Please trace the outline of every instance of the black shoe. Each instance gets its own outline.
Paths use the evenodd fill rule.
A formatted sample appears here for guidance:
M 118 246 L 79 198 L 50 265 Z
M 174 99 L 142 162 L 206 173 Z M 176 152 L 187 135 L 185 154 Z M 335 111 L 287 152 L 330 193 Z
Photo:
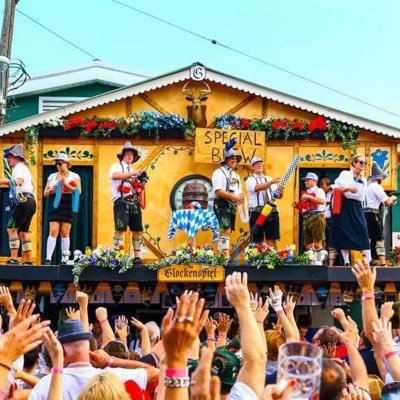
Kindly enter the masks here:
M 133 261 L 133 265 L 142 265 L 142 261 L 140 257 L 135 257 Z
M 51 262 L 51 260 L 45 260 L 44 264 L 42 265 L 48 266 L 52 265 Z
M 10 259 L 7 260 L 6 265 L 20 265 L 19 261 L 15 259 L 10 258 Z
M 27 261 L 23 262 L 23 265 L 28 266 L 33 266 L 34 265 L 33 262 Z
M 350 263 L 346 263 L 345 266 L 345 267 L 349 267 L 350 265 Z
M 369 263 L 370 266 L 373 267 L 377 266 L 378 264 L 375 260 L 371 260 Z

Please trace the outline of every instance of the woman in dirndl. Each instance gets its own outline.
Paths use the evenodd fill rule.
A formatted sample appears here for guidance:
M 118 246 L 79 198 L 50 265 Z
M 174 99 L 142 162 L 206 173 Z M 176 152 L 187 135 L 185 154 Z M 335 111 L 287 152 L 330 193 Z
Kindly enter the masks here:
M 331 218 L 331 223 L 329 235 L 329 247 L 335 249 L 340 249 L 345 266 L 350 266 L 349 258 L 351 250 L 361 251 L 370 263 L 371 257 L 367 224 L 363 210 L 363 203 L 365 199 L 367 187 L 367 181 L 363 174 L 366 165 L 365 156 L 358 154 L 352 158 L 350 171 L 342 171 L 332 187 L 335 189 L 340 188 L 342 195 L 342 202 L 341 209 L 339 214 L 333 212 Z M 335 203 L 332 208 L 335 209 Z M 334 197 L 333 203 L 336 201 Z
M 51 265 L 52 261 L 52 257 L 56 246 L 58 234 L 61 236 L 61 248 L 62 254 L 61 264 L 65 264 L 69 258 L 70 242 L 70 232 L 74 218 L 73 205 L 73 195 L 76 190 L 81 194 L 81 180 L 79 175 L 69 170 L 71 166 L 68 156 L 63 153 L 58 153 L 55 159 L 57 172 L 51 174 L 48 178 L 44 192 L 44 197 L 50 197 L 50 201 L 48 214 L 49 218 L 49 236 L 47 240 L 46 255 L 45 265 Z M 55 203 L 57 189 L 62 191 L 60 200 Z M 62 186 L 58 189 L 58 185 Z

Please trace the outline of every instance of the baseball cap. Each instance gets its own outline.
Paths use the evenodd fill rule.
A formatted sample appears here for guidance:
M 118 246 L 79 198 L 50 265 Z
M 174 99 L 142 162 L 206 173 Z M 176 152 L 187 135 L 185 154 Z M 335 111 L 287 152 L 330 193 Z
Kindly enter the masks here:
M 312 172 L 308 172 L 306 176 L 302 178 L 302 180 L 306 180 L 309 179 L 313 180 L 318 181 L 318 175 Z
M 257 157 L 253 157 L 251 160 L 251 165 L 253 165 L 258 162 L 263 162 L 263 159 L 259 158 L 261 157 L 255 156 Z

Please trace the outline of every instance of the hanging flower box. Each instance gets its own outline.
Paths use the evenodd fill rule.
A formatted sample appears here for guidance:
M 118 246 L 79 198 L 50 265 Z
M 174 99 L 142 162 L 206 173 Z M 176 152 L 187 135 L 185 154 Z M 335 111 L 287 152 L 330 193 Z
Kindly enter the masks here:
M 49 126 L 47 127 L 43 127 L 39 128 L 39 137 L 46 138 L 53 138 L 57 137 L 68 138 L 79 138 L 81 129 L 79 127 L 75 127 L 67 130 L 65 130 L 63 126 Z

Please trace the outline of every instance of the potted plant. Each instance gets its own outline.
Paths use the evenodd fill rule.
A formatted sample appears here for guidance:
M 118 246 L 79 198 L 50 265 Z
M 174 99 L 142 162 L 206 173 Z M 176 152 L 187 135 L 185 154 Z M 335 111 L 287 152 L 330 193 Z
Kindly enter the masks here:
M 323 140 L 325 137 L 325 132 L 327 132 L 328 128 L 325 118 L 321 116 L 316 117 L 310 121 L 309 125 L 310 137 L 312 139 Z

